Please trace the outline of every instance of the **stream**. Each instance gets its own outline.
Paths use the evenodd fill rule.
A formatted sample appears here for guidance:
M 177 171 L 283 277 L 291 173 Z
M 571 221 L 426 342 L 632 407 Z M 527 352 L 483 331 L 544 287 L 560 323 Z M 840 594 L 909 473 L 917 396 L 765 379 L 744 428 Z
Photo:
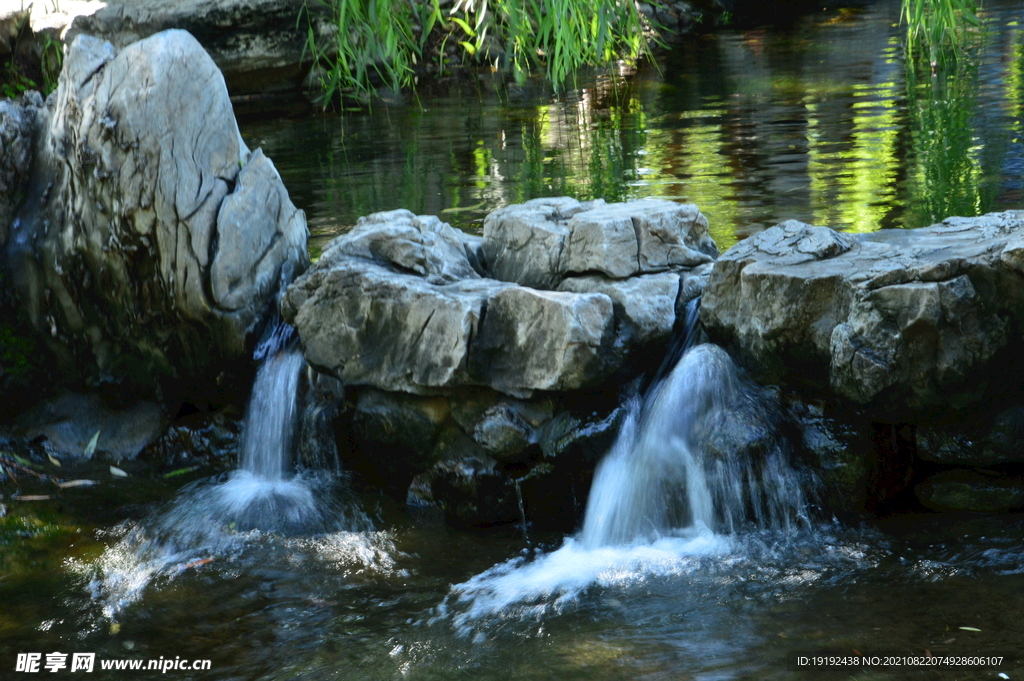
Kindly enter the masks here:
M 759 488 L 740 490 L 732 503 L 763 507 L 763 522 L 740 528 L 709 501 L 734 493 L 729 471 L 699 488 L 687 434 L 659 427 L 658 409 L 725 409 L 740 386 L 726 354 L 704 344 L 687 350 L 674 373 L 655 385 L 598 471 L 585 525 L 571 537 L 511 527 L 480 532 L 452 529 L 437 513 L 406 508 L 385 496 L 324 474 L 288 475 L 286 457 L 301 357 L 292 347 L 277 347 L 262 361 L 243 437 L 239 471 L 174 478 L 104 478 L 103 485 L 67 490 L 51 501 L 20 502 L 0 497 L 0 678 L 34 678 L 12 670 L 17 653 L 96 653 L 96 679 L 152 678 L 240 680 L 529 679 L 1024 679 L 1024 515 L 901 514 L 852 525 L 807 517 L 800 480 L 783 464 L 758 472 Z M 718 32 L 690 39 L 638 72 L 593 76 L 556 101 L 539 82 L 501 85 L 491 77 L 365 111 L 240 124 L 245 141 L 273 158 L 296 205 L 308 212 L 312 256 L 366 213 L 405 207 L 479 233 L 483 216 L 494 208 L 540 196 L 622 199 L 657 196 L 699 203 L 720 249 L 788 217 L 852 231 L 921 226 L 941 217 L 1024 206 L 1024 1 L 991 0 L 985 4 L 986 30 L 975 60 L 948 73 L 913 75 L 902 62 L 898 1 L 881 0 L 856 10 L 833 10 L 805 17 L 792 27 Z M 798 654 L 1002 657 L 1002 665 L 955 669 L 939 666 L 797 668 Z M 674 465 L 690 486 L 687 509 L 649 500 L 642 493 Z M 210 660 L 209 670 L 133 671 L 100 669 L 100 660 Z M 706 376 L 683 375 L 698 365 L 716 369 Z

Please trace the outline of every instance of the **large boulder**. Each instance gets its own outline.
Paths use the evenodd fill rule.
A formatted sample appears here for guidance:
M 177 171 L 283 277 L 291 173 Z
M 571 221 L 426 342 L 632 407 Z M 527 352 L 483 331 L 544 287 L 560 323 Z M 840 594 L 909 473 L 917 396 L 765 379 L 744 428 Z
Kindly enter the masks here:
M 332 242 L 312 269 L 290 286 L 282 301 L 282 315 L 299 330 L 306 359 L 312 365 L 350 385 L 368 385 L 385 390 L 424 393 L 475 383 L 469 374 L 469 353 L 472 339 L 478 337 L 483 310 L 490 297 L 510 285 L 481 278 L 471 266 L 455 229 L 433 217 L 419 217 L 405 210 L 363 217 L 350 233 Z
M 305 217 L 291 202 L 276 170 L 260 150 L 251 153 L 242 142 L 221 73 L 197 41 L 185 31 L 166 31 L 117 51 L 110 43 L 80 35 L 70 47 L 36 157 L 29 196 L 14 222 L 7 251 L 8 263 L 32 323 L 46 338 L 70 376 L 102 381 L 127 379 L 152 387 L 168 379 L 196 390 L 248 356 L 247 343 L 264 321 L 281 283 L 307 266 Z
M 973 218 L 950 218 L 941 224 L 915 230 L 885 230 L 856 236 L 790 221 L 745 239 L 720 257 L 713 270 L 702 301 L 701 318 L 712 338 L 732 349 L 761 382 L 797 386 L 831 394 L 890 419 L 926 414 L 967 403 L 1004 378 L 997 354 L 1021 342 L 1024 294 L 1024 213 L 1008 212 Z
M 399 209 L 362 218 L 350 233 L 333 241 L 313 268 L 290 287 L 281 305 L 284 318 L 297 326 L 308 362 L 349 384 L 427 395 L 470 386 L 486 386 L 512 396 L 527 397 L 537 391 L 569 391 L 595 386 L 632 359 L 638 348 L 667 340 L 685 303 L 699 294 L 717 250 L 707 234 L 707 222 L 695 206 L 646 199 L 620 204 L 584 203 L 562 196 L 499 209 L 486 219 L 483 239 L 467 235 L 434 218 Z
M 341 380 L 356 405 L 350 426 L 357 442 L 345 464 L 405 496 L 412 504 L 435 504 L 455 523 L 480 526 L 520 522 L 575 523 L 595 464 L 614 438 L 620 419 L 611 415 L 620 385 L 634 385 L 639 372 L 656 368 L 664 352 L 651 350 L 667 342 L 687 304 L 700 294 L 717 251 L 707 232 L 707 222 L 695 206 L 652 200 L 612 204 L 563 198 L 540 199 L 501 209 L 488 216 L 482 238 L 461 233 L 436 218 L 398 209 L 361 218 L 350 233 L 331 241 L 316 264 L 289 286 L 280 304 L 283 318 L 295 325 L 310 365 Z
M 613 304 L 607 295 L 541 291 L 519 286 L 502 289 L 489 298 L 486 317 L 470 358 L 473 373 L 492 387 L 509 394 L 529 396 L 533 390 L 572 390 L 599 383 L 613 369 L 608 364 L 613 325 Z

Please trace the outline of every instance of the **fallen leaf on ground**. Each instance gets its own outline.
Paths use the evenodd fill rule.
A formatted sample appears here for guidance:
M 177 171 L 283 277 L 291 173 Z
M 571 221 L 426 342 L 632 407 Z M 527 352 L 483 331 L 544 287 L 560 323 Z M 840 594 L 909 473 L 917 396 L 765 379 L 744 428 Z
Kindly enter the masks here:
M 91 486 L 99 484 L 96 480 L 82 479 L 77 479 L 55 483 L 58 487 L 62 489 Z
M 164 479 L 168 479 L 174 477 L 189 473 L 199 469 L 201 466 L 192 466 L 184 468 L 175 470 L 167 473 L 162 476 Z
M 96 449 L 101 430 L 100 432 L 99 428 L 92 437 L 86 446 L 83 452 L 83 456 L 87 459 L 91 459 Z

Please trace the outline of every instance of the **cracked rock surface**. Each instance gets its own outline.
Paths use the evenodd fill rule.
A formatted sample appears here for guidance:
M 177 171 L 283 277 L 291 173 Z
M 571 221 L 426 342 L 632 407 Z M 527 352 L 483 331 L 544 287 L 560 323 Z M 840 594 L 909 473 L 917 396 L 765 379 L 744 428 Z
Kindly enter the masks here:
M 712 338 L 735 351 L 761 382 L 829 389 L 849 402 L 890 414 L 922 414 L 970 403 L 1005 376 L 998 355 L 1021 343 L 1024 317 L 1024 212 L 1003 212 L 972 218 L 950 218 L 939 224 L 915 230 L 887 230 L 851 236 L 789 220 L 743 241 L 721 256 L 713 269 L 704 296 L 700 316 Z
M 43 123 L 28 197 L 12 226 L 7 250 L 8 264 L 32 323 L 43 333 L 62 364 L 90 381 L 129 380 L 144 383 L 169 378 L 187 385 L 213 379 L 232 362 L 247 359 L 246 341 L 263 322 L 282 279 L 307 267 L 305 215 L 293 206 L 272 163 L 258 150 L 250 152 L 241 139 L 221 73 L 199 43 L 185 31 L 173 30 L 157 34 L 118 51 L 109 43 L 80 34 L 70 46 L 57 91 Z
M 570 391 L 598 385 L 642 347 L 667 340 L 683 305 L 699 293 L 717 250 L 707 233 L 707 222 L 695 206 L 655 200 L 610 204 L 563 198 L 539 199 L 501 209 L 486 217 L 482 241 L 432 217 L 399 210 L 362 217 L 351 232 L 331 242 L 317 264 L 289 288 L 282 302 L 283 317 L 297 327 L 309 363 L 349 384 L 417 394 L 434 394 L 461 387 L 482 386 L 516 397 L 529 397 L 536 391 Z

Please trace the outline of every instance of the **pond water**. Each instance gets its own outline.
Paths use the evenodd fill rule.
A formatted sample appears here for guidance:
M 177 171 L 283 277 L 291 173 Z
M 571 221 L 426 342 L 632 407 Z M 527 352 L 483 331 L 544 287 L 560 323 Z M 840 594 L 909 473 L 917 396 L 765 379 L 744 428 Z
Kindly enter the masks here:
M 211 671 L 128 672 L 96 670 L 88 679 L 158 678 L 231 680 L 446 679 L 1024 679 L 1024 516 L 903 515 L 853 527 L 826 522 L 740 534 L 670 533 L 652 542 L 584 549 L 577 539 L 507 529 L 478 534 L 451 529 L 434 515 L 413 513 L 365 489 L 356 496 L 310 483 L 317 495 L 332 494 L 333 532 L 287 537 L 223 526 L 199 514 L 179 522 L 181 534 L 218 535 L 214 550 L 184 544 L 154 556 L 151 530 L 175 512 L 173 479 L 116 478 L 98 470 L 81 474 L 105 480 L 101 486 L 65 490 L 52 502 L 0 502 L 0 679 L 35 677 L 13 671 L 18 652 L 95 652 L 99 659 L 210 659 Z M 1021 207 L 1024 154 L 1021 136 L 1024 76 L 1023 2 L 990 2 L 979 60 L 948 73 L 909 75 L 901 60 L 898 2 L 808 16 L 794 27 L 718 33 L 684 42 L 659 62 L 634 74 L 602 76 L 555 102 L 537 85 L 498 87 L 488 78 L 473 87 L 361 113 L 243 124 L 243 135 L 275 160 L 297 205 L 307 210 L 317 250 L 365 213 L 401 207 L 440 215 L 457 226 L 476 231 L 488 210 L 545 194 L 620 199 L 655 195 L 696 202 L 708 216 L 719 247 L 786 218 L 852 230 L 921 225 L 945 216 Z M 795 669 L 796 653 L 828 651 L 875 654 L 1005 656 L 1001 668 Z M 196 494 L 219 481 L 197 481 Z
M 440 217 L 468 231 L 480 231 L 485 214 L 498 207 L 540 196 L 563 195 L 611 200 L 655 196 L 697 203 L 709 219 L 713 236 L 723 249 L 754 232 L 789 218 L 845 230 L 868 231 L 888 227 L 920 227 L 952 215 L 969 215 L 1024 206 L 1024 29 L 1016 24 L 1024 15 L 1024 3 L 985 1 L 986 34 L 976 47 L 980 58 L 968 64 L 918 74 L 904 66 L 898 0 L 811 15 L 790 28 L 722 32 L 686 40 L 665 57 L 631 75 L 594 77 L 556 101 L 541 83 L 502 86 L 490 78 L 433 97 L 426 93 L 401 105 L 377 105 L 370 111 L 241 125 L 248 145 L 262 147 L 277 165 L 296 204 L 307 211 L 315 252 L 332 236 L 348 229 L 360 215 L 402 207 Z

